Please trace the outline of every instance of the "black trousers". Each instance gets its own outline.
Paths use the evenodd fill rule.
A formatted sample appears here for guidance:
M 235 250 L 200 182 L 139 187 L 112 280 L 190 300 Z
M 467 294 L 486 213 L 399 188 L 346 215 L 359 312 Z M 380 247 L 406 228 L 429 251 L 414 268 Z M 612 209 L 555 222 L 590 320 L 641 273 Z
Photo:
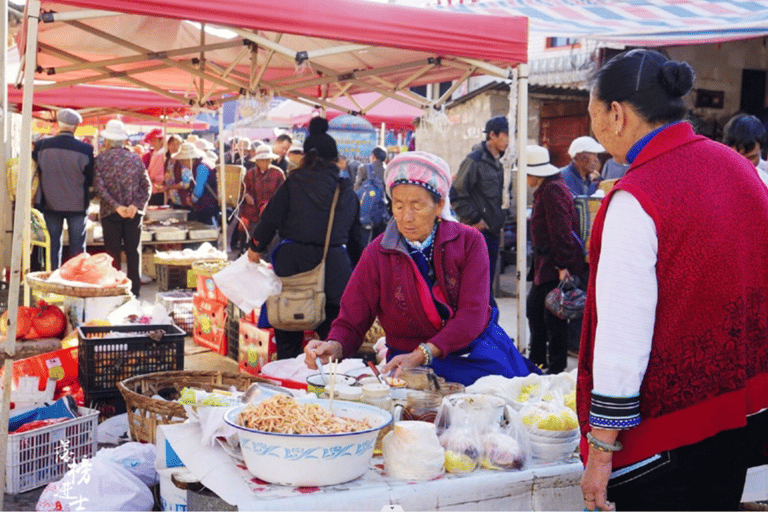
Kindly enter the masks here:
M 275 340 L 277 347 L 277 359 L 283 359 L 294 358 L 303 352 L 303 339 L 304 333 L 301 331 L 286 331 L 275 329 Z M 319 339 L 326 339 L 330 329 L 331 323 L 335 320 L 339 313 L 340 309 L 339 305 L 335 305 L 326 303 L 325 312 L 326 310 L 326 317 L 324 321 L 316 330 Z
M 130 219 L 123 218 L 115 212 L 101 220 L 105 250 L 113 259 L 114 268 L 121 270 L 121 252 L 124 246 L 127 263 L 127 275 L 132 284 L 131 291 L 138 298 L 141 284 L 140 277 L 140 241 L 143 216 L 137 215 Z
M 529 348 L 529 358 L 534 364 L 548 368 L 548 373 L 558 373 L 566 370 L 567 362 L 568 321 L 557 318 L 545 308 L 545 297 L 553 289 L 558 286 L 559 282 L 555 280 L 537 285 L 533 285 L 527 297 L 527 317 L 531 333 Z

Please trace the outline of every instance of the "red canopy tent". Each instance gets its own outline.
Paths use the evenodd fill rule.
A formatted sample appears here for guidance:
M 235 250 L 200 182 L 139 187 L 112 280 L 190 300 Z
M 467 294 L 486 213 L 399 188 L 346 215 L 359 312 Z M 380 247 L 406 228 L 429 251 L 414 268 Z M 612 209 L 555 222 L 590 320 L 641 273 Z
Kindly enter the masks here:
M 208 123 L 182 119 L 186 116 L 195 116 L 195 109 L 153 92 L 137 89 L 79 85 L 43 91 L 35 94 L 33 107 L 36 117 L 53 121 L 55 117 L 55 111 L 61 108 L 71 108 L 80 112 L 85 123 L 101 126 L 110 119 L 119 118 L 128 124 L 167 126 L 177 128 L 189 128 L 193 130 L 203 130 L 208 128 Z M 8 106 L 17 112 L 21 110 L 24 90 L 8 85 Z

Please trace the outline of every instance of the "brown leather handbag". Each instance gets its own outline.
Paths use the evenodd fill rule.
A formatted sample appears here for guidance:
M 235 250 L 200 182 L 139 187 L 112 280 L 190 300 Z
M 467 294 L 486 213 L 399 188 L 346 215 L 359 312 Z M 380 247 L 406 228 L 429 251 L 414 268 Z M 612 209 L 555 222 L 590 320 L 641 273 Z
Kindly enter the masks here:
M 285 277 L 280 277 L 282 284 L 281 294 L 268 297 L 266 302 L 267 316 L 270 324 L 277 329 L 287 331 L 303 331 L 316 329 L 325 319 L 325 310 L 326 296 L 324 291 L 325 271 L 325 264 L 339 192 L 339 187 L 337 186 L 331 207 L 322 259 L 316 267 L 308 271 Z

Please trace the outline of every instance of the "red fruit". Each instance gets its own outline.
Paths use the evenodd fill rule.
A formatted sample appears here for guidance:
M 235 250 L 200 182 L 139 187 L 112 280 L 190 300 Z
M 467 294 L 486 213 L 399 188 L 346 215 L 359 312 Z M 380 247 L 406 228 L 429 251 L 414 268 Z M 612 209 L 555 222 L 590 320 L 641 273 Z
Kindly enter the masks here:
M 38 312 L 32 319 L 32 327 L 36 330 L 38 337 L 44 338 L 57 337 L 61 338 L 66 327 L 66 317 L 59 307 L 54 305 L 50 305 L 40 300 Z

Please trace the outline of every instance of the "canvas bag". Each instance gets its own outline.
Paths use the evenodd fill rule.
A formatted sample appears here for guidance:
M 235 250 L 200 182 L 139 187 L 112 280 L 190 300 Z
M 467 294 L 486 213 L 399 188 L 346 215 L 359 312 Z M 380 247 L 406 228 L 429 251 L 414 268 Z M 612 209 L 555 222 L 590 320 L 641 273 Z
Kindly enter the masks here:
M 267 316 L 271 325 L 277 329 L 287 331 L 303 331 L 316 329 L 325 319 L 325 310 L 326 296 L 324 291 L 325 269 L 325 261 L 329 245 L 335 211 L 339 194 L 339 187 L 337 186 L 333 200 L 326 235 L 323 254 L 321 261 L 316 267 L 308 271 L 285 277 L 281 277 L 282 287 L 280 294 L 268 297 L 266 301 Z

